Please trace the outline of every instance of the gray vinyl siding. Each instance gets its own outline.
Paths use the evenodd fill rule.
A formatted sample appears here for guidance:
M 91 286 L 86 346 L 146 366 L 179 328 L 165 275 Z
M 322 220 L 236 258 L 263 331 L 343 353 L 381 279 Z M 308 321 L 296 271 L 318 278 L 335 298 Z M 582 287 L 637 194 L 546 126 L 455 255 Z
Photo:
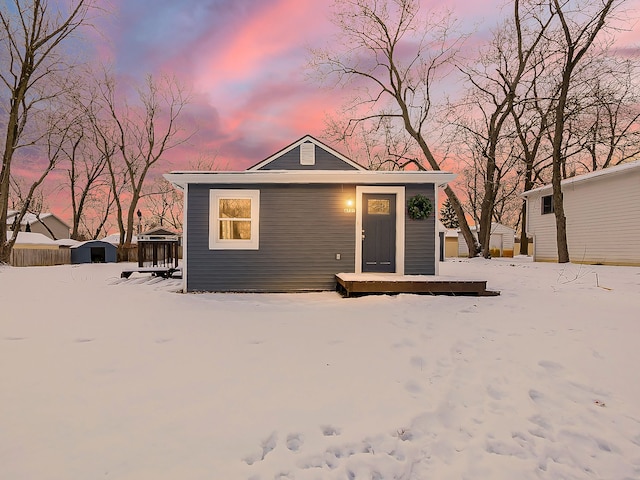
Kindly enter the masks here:
M 434 184 L 427 184 L 425 185 L 407 185 L 405 191 L 405 197 L 407 200 L 418 193 L 422 194 L 429 198 L 434 206 L 434 209 L 430 217 L 424 220 L 413 220 L 406 216 L 405 219 L 405 275 L 434 275 L 436 254 L 435 235 L 437 208 L 434 199 Z
M 345 200 L 350 197 L 355 199 L 355 186 L 329 185 L 211 185 L 192 185 L 188 189 L 188 209 L 187 213 L 188 235 L 187 291 L 245 291 L 268 292 L 331 290 L 335 288 L 335 273 L 353 272 L 355 268 L 355 213 L 344 213 Z M 209 190 L 223 188 L 260 190 L 259 250 L 209 250 Z M 337 252 L 341 257 L 340 261 L 335 259 Z
M 258 170 L 356 170 L 356 168 L 334 155 L 316 145 L 315 148 L 315 165 L 300 165 L 300 147 L 296 147 L 270 162 Z

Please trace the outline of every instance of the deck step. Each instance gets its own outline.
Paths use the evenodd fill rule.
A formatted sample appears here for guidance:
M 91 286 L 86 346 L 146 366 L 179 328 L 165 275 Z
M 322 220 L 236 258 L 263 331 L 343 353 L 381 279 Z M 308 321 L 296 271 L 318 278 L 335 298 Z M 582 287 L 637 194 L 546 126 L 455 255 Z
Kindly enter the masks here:
M 426 279 L 422 276 L 413 279 L 409 276 L 395 277 L 386 277 L 382 276 L 377 280 L 365 275 L 359 280 L 355 274 L 336 274 L 337 288 L 344 296 L 375 294 L 393 294 L 406 293 L 440 295 L 453 295 L 497 296 L 501 293 L 497 291 L 487 290 L 485 280 L 449 280 L 432 278 Z

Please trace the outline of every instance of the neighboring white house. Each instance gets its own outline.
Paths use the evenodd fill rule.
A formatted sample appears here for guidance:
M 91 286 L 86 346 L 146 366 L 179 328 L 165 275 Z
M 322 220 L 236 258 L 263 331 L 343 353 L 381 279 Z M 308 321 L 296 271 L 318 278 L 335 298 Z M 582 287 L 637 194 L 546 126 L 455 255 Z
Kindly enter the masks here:
M 514 253 L 514 246 L 515 230 L 502 224 L 493 222 L 491 225 L 490 246 L 489 244 L 490 252 L 492 257 L 513 257 Z M 458 257 L 467 257 L 469 253 L 467 245 L 459 229 L 458 232 Z M 472 233 L 477 240 L 478 237 L 476 225 L 470 227 Z
M 640 161 L 636 161 L 563 180 L 562 184 L 565 214 L 567 221 L 567 240 L 571 262 L 578 263 L 622 265 L 640 265 Z M 534 237 L 534 261 L 557 261 L 556 225 L 552 199 L 552 186 L 548 185 L 522 193 L 527 205 L 527 233 Z
M 40 233 L 48 237 L 53 240 L 70 238 L 70 227 L 64 222 L 52 213 L 44 213 L 37 215 L 28 212 L 23 218 L 20 224 L 20 231 L 27 232 Z M 8 210 L 7 215 L 7 224 L 10 229 L 18 212 L 14 210 Z

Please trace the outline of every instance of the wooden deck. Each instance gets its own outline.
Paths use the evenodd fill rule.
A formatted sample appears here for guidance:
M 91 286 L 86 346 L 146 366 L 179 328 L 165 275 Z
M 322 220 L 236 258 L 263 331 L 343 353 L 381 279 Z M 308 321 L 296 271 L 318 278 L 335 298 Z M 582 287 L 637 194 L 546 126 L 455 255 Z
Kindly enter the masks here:
M 501 292 L 487 290 L 485 280 L 470 280 L 433 276 L 410 276 L 412 275 L 402 276 L 386 274 L 352 274 L 338 273 L 336 277 L 338 291 L 347 297 L 355 295 L 380 294 L 394 294 L 405 293 L 456 296 L 460 295 L 483 296 L 498 296 Z
M 121 278 L 128 278 L 134 273 L 149 273 L 153 276 L 160 276 L 164 278 L 182 278 L 182 267 L 135 267 L 130 269 L 126 269 L 121 272 Z

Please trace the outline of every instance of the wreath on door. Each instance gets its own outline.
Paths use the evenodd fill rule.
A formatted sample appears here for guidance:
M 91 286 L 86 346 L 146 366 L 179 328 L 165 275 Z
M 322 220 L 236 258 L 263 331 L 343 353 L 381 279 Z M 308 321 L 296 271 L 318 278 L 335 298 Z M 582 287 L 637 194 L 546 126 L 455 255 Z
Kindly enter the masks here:
M 429 198 L 421 194 L 416 194 L 408 199 L 407 204 L 408 215 L 411 219 L 418 220 L 422 220 L 428 218 L 431 214 L 433 210 L 433 205 Z

